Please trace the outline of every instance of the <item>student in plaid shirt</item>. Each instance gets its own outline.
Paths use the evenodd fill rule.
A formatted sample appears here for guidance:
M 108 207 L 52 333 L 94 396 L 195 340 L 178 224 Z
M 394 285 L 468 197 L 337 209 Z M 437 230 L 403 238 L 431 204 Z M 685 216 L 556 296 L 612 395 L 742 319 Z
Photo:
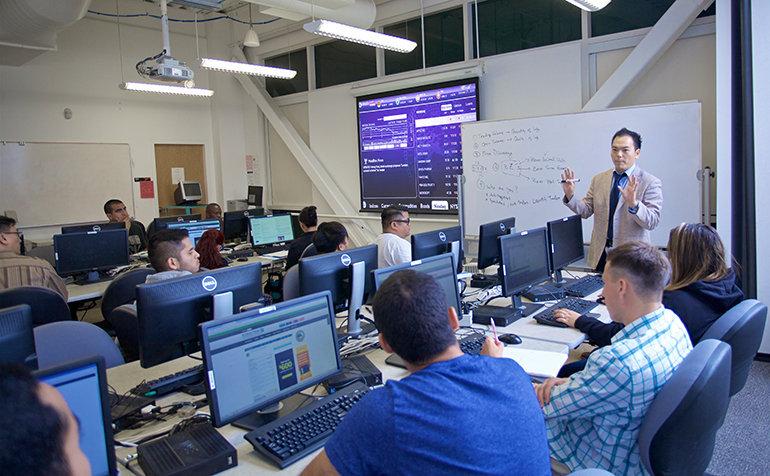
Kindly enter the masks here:
M 566 379 L 552 378 L 534 386 L 545 415 L 547 434 L 552 458 L 572 470 L 597 467 L 610 471 L 615 475 L 646 475 L 641 463 L 638 445 L 639 429 L 647 409 L 656 395 L 692 348 L 687 331 L 677 315 L 661 305 L 663 289 L 670 274 L 670 265 L 664 255 L 652 245 L 640 242 L 630 242 L 613 249 L 608 255 L 603 279 L 605 284 L 602 292 L 609 313 L 613 321 L 625 323 L 625 327 L 613 337 L 611 345 L 598 349 L 590 355 L 584 370 Z M 553 313 L 558 317 L 567 310 Z

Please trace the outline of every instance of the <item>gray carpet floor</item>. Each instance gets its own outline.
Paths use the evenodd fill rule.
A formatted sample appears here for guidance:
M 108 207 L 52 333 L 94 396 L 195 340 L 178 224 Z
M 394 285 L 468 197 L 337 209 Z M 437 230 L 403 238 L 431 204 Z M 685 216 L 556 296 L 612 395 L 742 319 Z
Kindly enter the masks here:
M 754 361 L 745 387 L 731 399 L 725 421 L 718 433 L 714 453 L 706 474 L 716 476 L 770 476 L 770 362 Z

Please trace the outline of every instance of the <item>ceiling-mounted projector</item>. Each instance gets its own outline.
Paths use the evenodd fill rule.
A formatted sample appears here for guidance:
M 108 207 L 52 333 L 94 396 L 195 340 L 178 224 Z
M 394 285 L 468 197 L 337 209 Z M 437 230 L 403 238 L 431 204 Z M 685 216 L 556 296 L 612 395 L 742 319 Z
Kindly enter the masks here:
M 174 82 L 181 82 L 193 79 L 194 73 L 184 62 L 180 62 L 174 58 L 169 56 L 161 56 L 156 62 L 157 64 L 148 68 L 149 78 L 156 80 Z

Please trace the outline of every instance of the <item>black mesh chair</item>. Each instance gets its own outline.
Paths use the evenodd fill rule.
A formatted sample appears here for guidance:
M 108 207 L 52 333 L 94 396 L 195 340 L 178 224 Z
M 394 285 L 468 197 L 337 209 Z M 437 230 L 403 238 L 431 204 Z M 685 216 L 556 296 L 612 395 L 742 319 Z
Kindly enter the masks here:
M 24 304 L 28 304 L 31 308 L 33 326 L 37 326 L 48 323 L 60 321 L 67 321 L 71 319 L 70 309 L 62 296 L 49 288 L 37 286 L 23 286 L 21 287 L 0 290 L 0 308 L 4 308 Z
M 745 384 L 749 373 L 751 364 L 759 349 L 763 336 L 768 309 L 766 305 L 755 299 L 748 299 L 738 304 L 729 310 L 713 323 L 701 339 L 715 339 L 725 342 L 732 347 L 732 364 L 730 394 L 732 396 L 741 390 Z
M 727 410 L 729 401 L 731 352 L 730 346 L 717 340 L 709 339 L 698 343 L 657 394 L 644 417 L 638 439 L 642 464 L 648 472 L 656 476 L 686 476 L 703 475 L 710 462 L 713 453 L 717 431 L 720 427 Z

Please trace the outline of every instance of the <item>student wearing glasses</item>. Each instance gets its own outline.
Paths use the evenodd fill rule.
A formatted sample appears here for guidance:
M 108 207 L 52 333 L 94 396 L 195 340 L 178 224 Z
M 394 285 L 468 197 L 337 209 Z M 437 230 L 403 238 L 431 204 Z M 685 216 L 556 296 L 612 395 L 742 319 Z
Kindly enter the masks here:
M 382 232 L 373 243 L 378 245 L 378 268 L 384 268 L 412 261 L 411 260 L 411 243 L 406 239 L 410 234 L 410 221 L 408 208 L 400 206 L 392 206 L 385 209 L 381 215 Z
M 15 219 L 0 215 L 0 289 L 14 288 L 24 286 L 40 286 L 49 288 L 61 295 L 66 302 L 68 298 L 68 294 L 65 284 L 48 262 L 39 258 L 22 255 L 23 234 L 15 228 Z

